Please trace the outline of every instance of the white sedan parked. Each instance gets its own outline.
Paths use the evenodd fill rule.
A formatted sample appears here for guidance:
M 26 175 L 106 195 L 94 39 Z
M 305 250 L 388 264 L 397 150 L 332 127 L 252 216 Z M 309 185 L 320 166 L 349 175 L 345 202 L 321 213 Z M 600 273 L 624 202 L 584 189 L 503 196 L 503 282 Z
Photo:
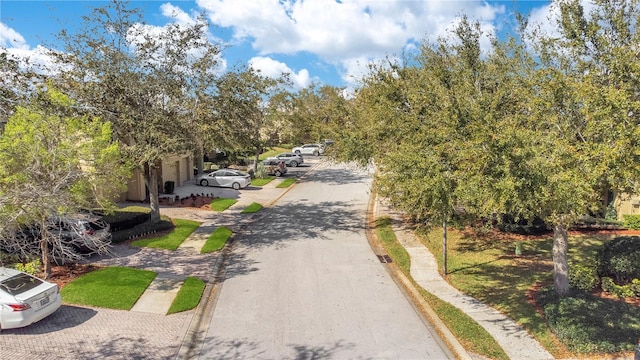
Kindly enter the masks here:
M 8 268 L 0 267 L 0 330 L 24 327 L 41 320 L 56 311 L 61 306 L 62 301 L 58 286 L 22 272 Z
M 196 183 L 202 186 L 209 186 L 230 187 L 236 190 L 247 187 L 251 182 L 251 176 L 238 170 L 230 169 L 222 169 L 201 175 L 195 178 Z

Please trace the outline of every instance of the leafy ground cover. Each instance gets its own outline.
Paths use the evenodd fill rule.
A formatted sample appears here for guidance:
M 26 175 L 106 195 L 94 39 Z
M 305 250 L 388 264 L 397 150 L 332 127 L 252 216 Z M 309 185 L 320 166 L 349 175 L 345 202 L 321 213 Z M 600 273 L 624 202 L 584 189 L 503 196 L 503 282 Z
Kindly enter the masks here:
M 224 198 L 217 198 L 212 200 L 210 204 L 210 208 L 211 210 L 221 212 L 225 210 L 237 202 L 237 200 L 236 199 Z
M 200 226 L 200 222 L 190 220 L 178 219 L 172 219 L 175 227 L 172 231 L 164 235 L 155 237 L 145 238 L 131 242 L 131 245 L 141 247 L 147 247 L 171 250 L 176 250 L 187 237 Z
M 246 207 L 242 212 L 244 214 L 255 213 L 261 210 L 263 207 L 261 204 L 254 202 L 253 203 Z
M 232 231 L 228 228 L 224 226 L 223 226 L 217 228 L 208 238 L 206 242 L 201 250 L 201 254 L 204 254 L 216 251 L 222 249 L 232 234 Z
M 199 303 L 206 284 L 198 278 L 194 277 L 187 277 L 177 294 L 168 311 L 169 314 L 185 311 L 195 308 Z
M 110 267 L 93 271 L 82 275 L 64 286 L 61 291 L 62 297 L 64 302 L 74 304 L 125 310 L 130 310 L 145 290 L 156 276 L 155 272 L 144 270 L 122 267 Z

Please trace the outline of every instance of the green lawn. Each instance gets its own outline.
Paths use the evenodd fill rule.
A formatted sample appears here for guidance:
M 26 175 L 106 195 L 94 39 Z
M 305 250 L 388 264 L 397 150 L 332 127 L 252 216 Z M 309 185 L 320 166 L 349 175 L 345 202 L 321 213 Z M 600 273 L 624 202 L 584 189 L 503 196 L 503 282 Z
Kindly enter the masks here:
M 211 210 L 221 212 L 225 210 L 237 202 L 237 200 L 236 199 L 224 198 L 217 198 L 212 200 L 210 204 L 210 208 Z
M 253 203 L 246 207 L 241 213 L 245 214 L 254 213 L 255 213 L 261 210 L 263 207 L 261 204 L 254 202 Z
M 184 282 L 169 309 L 167 314 L 171 314 L 188 310 L 195 308 L 199 303 L 206 284 L 201 280 L 195 277 L 187 277 Z
M 281 153 L 287 152 L 291 152 L 291 148 L 278 147 L 275 147 L 271 148 L 267 151 L 263 153 L 259 156 L 259 160 L 261 161 L 269 157 L 274 157 Z
M 432 294 L 426 291 L 416 284 L 423 298 L 431 307 L 463 346 L 466 350 L 494 359 L 508 360 L 507 356 L 490 334 L 482 327 L 467 315 L 452 305 L 441 300 Z M 398 242 L 391 226 L 391 220 L 387 217 L 376 219 L 376 233 L 380 242 L 393 261 L 406 276 L 411 280 L 410 271 L 410 258 L 404 247 Z
M 290 186 L 296 182 L 296 179 L 294 178 L 288 178 L 286 179 L 276 186 L 278 188 L 286 188 Z
M 269 177 L 252 179 L 251 184 L 253 186 L 261 187 L 267 184 L 275 179 L 275 177 L 271 176 L 267 176 Z
M 169 233 L 161 236 L 141 239 L 132 242 L 131 245 L 141 247 L 160 248 L 158 249 L 176 250 L 185 239 L 194 231 L 199 227 L 201 223 L 196 221 L 180 219 L 174 219 L 175 229 Z
M 68 284 L 61 291 L 62 299 L 66 303 L 116 309 L 128 310 L 132 307 L 156 276 L 155 272 L 144 270 L 122 267 L 111 267 L 98 270 L 85 274 Z
M 481 236 L 452 230 L 448 231 L 447 248 L 447 266 L 449 273 L 447 280 L 458 289 L 506 314 L 524 327 L 556 358 L 570 358 L 588 355 L 598 357 L 602 355 L 593 349 L 607 353 L 607 348 L 633 349 L 640 326 L 640 315 L 635 308 L 614 311 L 602 300 L 586 294 L 577 294 L 556 305 L 551 304 L 550 310 L 562 308 L 560 312 L 556 311 L 554 321 L 562 331 L 561 337 L 573 339 L 574 343 L 560 343 L 549 327 L 546 320 L 531 303 L 528 295 L 536 284 L 553 284 L 552 237 L 522 241 L 522 256 L 515 256 L 515 241 L 498 239 L 490 235 Z M 569 265 L 582 264 L 594 261 L 596 252 L 609 237 L 594 235 L 580 235 L 569 237 Z M 437 259 L 442 270 L 442 229 L 434 229 L 420 236 Z
M 208 238 L 205 244 L 201 250 L 201 254 L 213 252 L 222 249 L 232 234 L 232 232 L 228 227 L 223 226 L 216 228 L 216 229 Z

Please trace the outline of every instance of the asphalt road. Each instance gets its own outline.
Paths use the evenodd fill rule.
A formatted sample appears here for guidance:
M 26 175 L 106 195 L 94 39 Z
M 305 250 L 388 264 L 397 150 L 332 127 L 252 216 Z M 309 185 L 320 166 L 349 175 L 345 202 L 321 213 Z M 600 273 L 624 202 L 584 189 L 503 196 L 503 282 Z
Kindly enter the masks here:
M 365 218 L 371 179 L 366 173 L 351 168 L 323 163 L 309 174 L 273 206 L 262 210 L 258 219 L 236 238 L 225 268 L 223 280 L 217 290 L 215 309 L 207 320 L 209 326 L 199 353 L 201 359 L 442 359 L 454 358 L 430 327 L 414 309 L 370 248 L 365 235 Z

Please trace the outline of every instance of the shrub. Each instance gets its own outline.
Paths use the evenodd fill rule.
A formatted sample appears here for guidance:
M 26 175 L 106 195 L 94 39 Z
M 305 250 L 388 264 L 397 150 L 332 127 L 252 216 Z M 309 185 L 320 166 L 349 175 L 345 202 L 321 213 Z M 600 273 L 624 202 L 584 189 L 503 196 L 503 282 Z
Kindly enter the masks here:
M 262 163 L 258 163 L 256 173 L 255 171 L 254 178 L 261 179 L 266 178 L 269 176 L 267 171 L 265 167 Z
M 24 272 L 29 274 L 35 276 L 39 275 L 41 273 L 42 265 L 40 259 L 35 259 L 35 260 L 25 263 L 15 263 L 13 266 L 16 270 Z
M 635 236 L 629 237 L 618 237 L 609 242 L 605 243 L 601 249 L 599 249 L 597 257 L 598 265 L 598 273 L 600 277 L 611 277 L 615 278 L 618 284 L 622 284 L 630 282 L 633 278 L 640 278 L 640 237 Z
M 168 219 L 163 219 L 159 222 L 153 223 L 150 221 L 148 221 L 132 228 L 127 229 L 113 232 L 112 237 L 112 243 L 117 244 L 129 240 L 156 233 L 173 230 L 175 227 L 173 223 Z
M 506 232 L 519 234 L 526 235 L 537 235 L 546 233 L 549 230 L 547 225 L 541 218 L 537 217 L 532 220 L 518 219 L 516 217 L 509 215 L 503 215 L 501 219 L 498 224 L 498 227 L 501 231 Z
M 538 300 L 542 307 L 548 324 L 561 342 L 566 345 L 569 350 L 581 353 L 608 353 L 634 350 L 640 325 L 635 321 L 628 320 L 640 318 L 640 309 L 624 302 L 602 299 L 586 294 L 562 297 L 558 297 L 552 289 L 540 292 Z
M 599 280 L 595 266 L 589 266 L 579 265 L 575 264 L 570 267 L 569 278 L 569 283 L 571 287 L 582 291 L 589 292 L 596 288 L 598 284 Z
M 615 296 L 621 298 L 631 297 L 634 296 L 634 292 L 632 288 L 631 284 L 623 285 L 619 285 L 614 282 L 612 278 L 608 277 L 602 277 L 602 287 L 603 291 L 610 293 Z
M 623 215 L 624 225 L 626 228 L 631 229 L 640 229 L 640 215 Z
M 132 228 L 150 220 L 150 211 L 147 207 L 133 206 L 116 211 L 112 214 L 106 215 L 102 218 L 110 225 L 112 232 Z

